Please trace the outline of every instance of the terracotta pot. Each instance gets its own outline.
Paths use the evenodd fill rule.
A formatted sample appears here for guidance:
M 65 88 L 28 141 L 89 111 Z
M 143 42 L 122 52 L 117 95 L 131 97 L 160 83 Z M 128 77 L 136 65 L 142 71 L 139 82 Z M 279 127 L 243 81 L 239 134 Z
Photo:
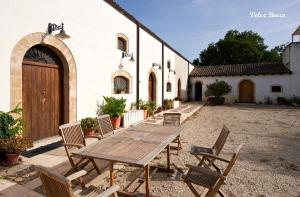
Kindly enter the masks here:
M 111 122 L 114 129 L 116 129 L 120 128 L 121 122 L 121 117 L 111 117 L 110 120 L 111 118 Z
M 19 162 L 20 160 L 19 155 L 21 154 L 12 154 L 6 153 L 6 163 L 9 165 L 13 165 Z
M 147 119 L 148 115 L 148 110 L 144 110 L 144 119 Z
M 90 128 L 85 131 L 84 132 L 85 136 L 94 136 L 95 134 L 95 130 Z

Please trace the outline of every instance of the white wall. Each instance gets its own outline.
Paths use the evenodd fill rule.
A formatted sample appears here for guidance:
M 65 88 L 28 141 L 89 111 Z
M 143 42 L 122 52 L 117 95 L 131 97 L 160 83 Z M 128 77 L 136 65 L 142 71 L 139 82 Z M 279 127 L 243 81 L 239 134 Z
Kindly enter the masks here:
M 210 84 L 216 81 L 216 79 L 225 81 L 233 87 L 231 93 L 225 96 L 227 102 L 233 102 L 238 101 L 239 97 L 239 83 L 243 80 L 250 80 L 255 83 L 254 92 L 254 98 L 255 102 L 264 102 L 267 97 L 269 97 L 275 102 L 278 96 L 287 98 L 292 96 L 290 82 L 291 84 L 291 79 L 290 75 L 270 75 L 266 76 L 246 76 L 224 77 L 202 77 L 190 78 L 193 85 L 193 95 L 195 95 L 195 82 L 202 82 L 202 97 L 204 101 L 205 98 L 206 85 Z M 283 93 L 271 93 L 271 85 L 281 85 L 283 89 Z
M 300 42 L 293 42 L 288 45 L 283 52 L 283 62 L 286 66 L 290 68 L 290 69 L 293 73 L 291 76 L 291 94 L 300 97 L 300 84 L 299 86 L 300 78 Z
M 158 67 L 152 68 L 153 63 L 154 63 L 162 65 L 162 43 L 157 40 L 142 29 L 140 29 L 140 82 L 139 86 L 140 90 L 140 99 L 147 101 L 149 97 L 148 86 L 148 84 L 149 76 L 151 72 L 155 73 L 156 79 L 156 100 L 157 106 L 161 106 L 162 100 L 162 70 L 158 69 Z
M 136 62 L 130 62 L 128 58 L 121 61 L 121 51 L 117 49 L 117 33 L 122 33 L 128 37 L 129 41 L 129 53 L 134 53 L 134 59 L 137 59 L 136 39 L 137 25 L 124 16 L 102 0 L 91 0 L 87 1 L 75 0 L 64 0 L 63 4 L 60 0 L 44 1 L 36 0 L 18 1 L 20 0 L 12 0 L 8 1 L 0 1 L 0 19 L 3 28 L 0 28 L 1 45 L 0 52 L 0 110 L 10 110 L 10 61 L 11 53 L 15 45 L 24 37 L 35 32 L 46 32 L 48 23 L 65 24 L 65 31 L 72 37 L 63 41 L 74 55 L 77 72 L 77 119 L 89 116 L 95 116 L 96 105 L 97 99 L 102 104 L 102 97 L 112 95 L 118 97 L 123 97 L 127 99 L 127 109 L 136 99 Z M 162 64 L 162 43 L 140 28 L 140 98 L 144 100 L 148 100 L 148 82 L 149 74 L 153 71 L 156 76 L 156 100 L 159 107 L 162 103 L 162 71 L 156 68 L 152 68 L 152 63 Z M 177 75 L 170 74 L 170 79 L 172 82 L 172 93 L 166 93 L 166 86 L 165 89 L 165 98 L 169 98 L 173 99 L 177 94 L 177 81 L 180 76 L 183 88 L 185 88 L 187 76 L 187 62 L 178 56 L 171 50 L 165 47 L 165 85 L 168 79 L 167 61 L 170 59 L 172 63 L 172 68 L 176 70 Z M 129 73 L 132 79 L 130 93 L 125 95 L 113 95 L 112 73 L 120 70 Z M 124 67 L 119 69 L 120 62 Z
M 168 47 L 164 46 L 164 85 L 164 90 L 165 94 L 164 99 L 174 99 L 177 91 L 177 86 L 176 77 L 178 74 L 176 68 L 175 53 L 171 50 Z M 171 70 L 176 70 L 176 74 L 172 73 L 174 72 L 168 72 L 171 71 L 167 68 L 168 62 L 169 60 L 171 64 Z M 171 83 L 171 92 L 167 92 L 167 84 L 168 82 Z
M 178 80 L 180 77 L 181 81 L 181 97 L 183 101 L 184 101 L 188 99 L 187 90 L 188 86 L 187 81 L 188 83 L 188 70 L 189 62 L 188 62 L 182 58 L 178 55 L 176 54 L 175 58 L 175 62 L 176 76 L 176 85 L 175 98 L 178 94 L 177 87 Z

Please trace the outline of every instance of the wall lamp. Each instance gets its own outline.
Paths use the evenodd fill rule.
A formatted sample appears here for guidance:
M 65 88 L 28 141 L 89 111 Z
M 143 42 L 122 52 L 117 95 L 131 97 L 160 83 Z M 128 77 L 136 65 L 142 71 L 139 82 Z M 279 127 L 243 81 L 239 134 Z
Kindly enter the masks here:
M 130 57 L 129 61 L 134 62 L 135 60 L 133 56 L 133 53 L 131 53 L 131 54 L 123 51 L 122 54 L 122 59 L 126 57 Z
M 174 75 L 176 75 L 176 72 L 174 68 L 174 70 L 170 69 L 169 68 L 169 73 L 172 72 L 173 72 Z
M 157 68 L 161 70 L 161 65 L 156 63 L 153 63 L 152 65 L 153 69 L 155 67 L 159 67 Z
M 52 34 L 52 32 L 59 30 L 60 30 L 60 33 L 55 35 L 55 37 L 62 38 L 60 39 L 65 39 L 70 38 L 70 36 L 66 34 L 66 33 L 64 29 L 64 25 L 62 22 L 61 25 L 57 25 L 54 23 L 48 23 L 47 33 L 50 35 Z

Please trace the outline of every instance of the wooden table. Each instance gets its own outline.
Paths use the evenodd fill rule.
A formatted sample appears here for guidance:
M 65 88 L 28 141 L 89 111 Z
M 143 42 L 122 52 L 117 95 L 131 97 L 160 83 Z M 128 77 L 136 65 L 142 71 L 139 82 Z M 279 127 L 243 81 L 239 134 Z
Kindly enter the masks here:
M 143 123 L 137 126 L 129 128 L 116 134 L 83 148 L 74 153 L 74 155 L 88 157 L 96 159 L 101 159 L 105 160 L 110 161 L 110 184 L 113 185 L 114 183 L 114 167 L 113 169 L 114 162 L 130 164 L 135 166 L 144 167 L 145 179 L 146 196 L 148 197 L 150 192 L 150 174 L 149 163 L 159 154 L 167 147 L 167 170 L 170 170 L 170 143 L 179 135 L 182 130 L 181 126 L 167 126 L 148 124 Z

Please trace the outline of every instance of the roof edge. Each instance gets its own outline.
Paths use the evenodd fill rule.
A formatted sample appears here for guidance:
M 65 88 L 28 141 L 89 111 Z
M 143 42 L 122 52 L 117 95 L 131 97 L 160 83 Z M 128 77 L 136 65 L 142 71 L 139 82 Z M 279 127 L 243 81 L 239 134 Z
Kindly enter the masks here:
M 102 0 L 111 6 L 120 13 L 127 18 L 133 22 L 141 28 L 152 36 L 166 46 L 176 54 L 182 58 L 190 64 L 194 66 L 192 62 L 186 58 L 186 57 L 176 50 L 173 47 L 163 40 L 156 34 L 143 24 L 139 21 L 132 15 L 123 8 L 113 0 Z

